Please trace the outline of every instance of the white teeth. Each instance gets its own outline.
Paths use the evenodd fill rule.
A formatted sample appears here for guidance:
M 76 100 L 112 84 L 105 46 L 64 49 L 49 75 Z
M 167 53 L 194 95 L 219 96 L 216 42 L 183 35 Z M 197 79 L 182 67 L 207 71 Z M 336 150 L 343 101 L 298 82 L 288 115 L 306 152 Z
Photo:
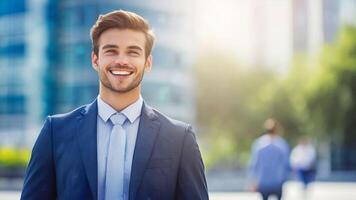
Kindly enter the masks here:
M 117 75 L 128 75 L 132 72 L 124 71 L 111 71 L 112 74 Z

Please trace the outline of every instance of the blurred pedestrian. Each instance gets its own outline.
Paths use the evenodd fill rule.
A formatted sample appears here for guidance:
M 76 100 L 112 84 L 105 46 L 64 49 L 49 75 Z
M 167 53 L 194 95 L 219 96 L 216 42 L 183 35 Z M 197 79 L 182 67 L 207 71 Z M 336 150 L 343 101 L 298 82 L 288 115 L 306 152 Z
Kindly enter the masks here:
M 252 153 L 249 172 L 250 180 L 250 189 L 254 191 L 258 191 L 262 196 L 263 200 L 267 200 L 271 196 L 276 196 L 278 200 L 282 199 L 282 191 L 283 185 L 287 179 L 290 170 L 289 165 L 289 146 L 285 140 L 278 134 L 278 124 L 276 120 L 272 119 L 267 119 L 264 124 L 265 134 L 258 138 L 254 143 L 252 147 Z
M 306 137 L 302 137 L 299 141 L 297 145 L 293 149 L 291 153 L 290 160 L 291 166 L 293 170 L 296 174 L 298 179 L 302 182 L 305 189 L 307 188 L 309 184 L 315 180 L 316 170 L 316 152 L 314 147 L 310 141 L 310 139 Z

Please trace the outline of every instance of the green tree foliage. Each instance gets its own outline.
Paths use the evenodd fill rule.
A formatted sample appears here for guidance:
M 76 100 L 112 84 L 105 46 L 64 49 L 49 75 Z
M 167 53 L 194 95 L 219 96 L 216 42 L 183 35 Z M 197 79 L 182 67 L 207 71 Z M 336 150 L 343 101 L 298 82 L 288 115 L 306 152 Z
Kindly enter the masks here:
M 346 26 L 341 31 L 335 43 L 332 44 L 326 47 L 320 59 L 320 70 L 309 90 L 307 95 L 308 103 L 307 107 L 311 117 L 311 121 L 315 123 L 318 129 L 329 135 L 333 136 L 333 138 L 344 144 L 355 144 L 356 140 L 356 131 L 355 127 L 356 117 L 356 42 L 356 28 L 351 26 Z
M 226 164 L 227 163 L 239 165 L 247 162 L 248 156 L 246 156 L 249 151 L 252 140 L 261 134 L 263 130 L 261 129 L 263 121 L 266 119 L 267 115 L 261 111 L 262 106 L 265 99 L 262 95 L 265 88 L 274 88 L 269 86 L 275 82 L 275 77 L 271 72 L 262 68 L 245 68 L 232 56 L 217 52 L 211 51 L 202 53 L 196 64 L 198 115 L 198 121 L 201 127 L 201 132 L 203 132 L 204 147 L 207 166 L 213 165 L 218 162 Z

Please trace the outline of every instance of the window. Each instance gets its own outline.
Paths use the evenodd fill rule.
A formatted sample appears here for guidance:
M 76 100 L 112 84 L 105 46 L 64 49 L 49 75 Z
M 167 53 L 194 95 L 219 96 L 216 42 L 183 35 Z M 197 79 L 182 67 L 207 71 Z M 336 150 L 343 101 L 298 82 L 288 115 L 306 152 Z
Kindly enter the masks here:
M 61 65 L 67 68 L 87 68 L 92 65 L 91 64 L 91 44 L 88 40 L 88 42 L 84 42 L 68 44 L 63 44 L 59 51 L 60 61 Z
M 0 16 L 17 13 L 25 12 L 26 10 L 25 4 L 25 0 L 16 0 L 6 1 L 2 0 L 1 2 L 0 0 Z
M 19 114 L 24 114 L 25 112 L 25 100 L 26 100 L 24 95 L 23 95 L 7 94 L 9 95 L 0 96 L 0 114 L 6 114 L 10 115 Z
M 98 10 L 96 5 L 94 4 L 78 4 L 74 6 L 62 6 L 60 9 L 60 19 L 62 19 L 61 24 L 61 26 L 68 28 L 72 28 L 76 29 L 86 27 L 88 28 L 92 26 L 96 20 L 98 14 Z
M 0 56 L 12 57 L 19 56 L 24 56 L 25 54 L 25 44 L 23 43 L 13 43 L 5 46 L 0 46 Z

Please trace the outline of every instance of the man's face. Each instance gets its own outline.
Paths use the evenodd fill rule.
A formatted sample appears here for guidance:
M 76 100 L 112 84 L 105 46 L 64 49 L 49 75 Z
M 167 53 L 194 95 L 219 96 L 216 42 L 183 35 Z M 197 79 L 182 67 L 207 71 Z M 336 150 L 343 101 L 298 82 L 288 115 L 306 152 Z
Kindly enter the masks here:
M 151 55 L 147 57 L 145 54 L 145 41 L 146 43 L 145 35 L 141 32 L 128 29 L 117 29 L 113 28 L 107 30 L 102 33 L 99 39 L 99 49 L 98 56 L 92 53 L 92 63 L 93 67 L 98 73 L 101 84 L 101 89 L 116 93 L 126 93 L 135 89 L 139 88 L 141 82 L 145 71 L 149 71 L 151 67 L 152 59 Z

